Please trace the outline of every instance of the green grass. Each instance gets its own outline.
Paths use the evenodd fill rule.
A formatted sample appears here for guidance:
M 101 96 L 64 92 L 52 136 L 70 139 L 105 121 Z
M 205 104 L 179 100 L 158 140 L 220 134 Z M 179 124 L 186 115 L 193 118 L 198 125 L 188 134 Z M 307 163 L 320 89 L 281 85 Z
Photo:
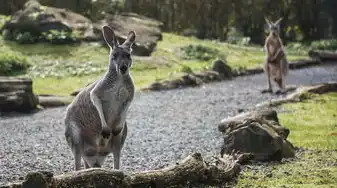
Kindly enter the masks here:
M 74 90 L 79 89 L 98 78 L 103 74 L 107 67 L 108 49 L 99 45 L 85 43 L 78 45 L 62 45 L 40 44 L 28 44 L 22 45 L 12 42 L 4 41 L 0 36 L 0 53 L 4 53 L 15 52 L 18 56 L 28 58 L 32 65 L 28 71 L 27 75 L 33 78 L 34 88 L 34 92 L 41 94 L 69 95 Z M 132 69 L 132 74 L 134 78 L 137 89 L 144 87 L 157 80 L 174 78 L 180 76 L 183 72 L 183 67 L 188 67 L 194 71 L 198 71 L 208 69 L 215 58 L 226 58 L 230 66 L 234 68 L 247 68 L 261 66 L 264 59 L 264 53 L 261 47 L 253 47 L 241 46 L 210 40 L 200 40 L 193 37 L 185 37 L 168 33 L 163 33 L 163 40 L 158 43 L 156 51 L 149 57 L 141 57 L 133 56 L 134 63 Z M 218 53 L 212 58 L 206 61 L 195 59 L 188 59 L 184 57 L 181 52 L 181 48 L 190 45 L 197 45 L 216 50 Z M 289 60 L 303 59 L 307 58 L 304 53 L 293 54 L 289 53 Z
M 297 153 L 297 157 L 289 162 L 285 162 L 274 164 L 272 163 L 253 166 L 254 170 L 249 169 L 244 171 L 240 178 L 237 187 L 325 187 L 337 187 L 337 93 L 331 93 L 322 95 L 314 95 L 313 98 L 300 103 L 282 105 L 291 113 L 278 114 L 282 125 L 288 127 L 290 130 L 289 140 L 296 146 L 305 148 L 307 150 Z

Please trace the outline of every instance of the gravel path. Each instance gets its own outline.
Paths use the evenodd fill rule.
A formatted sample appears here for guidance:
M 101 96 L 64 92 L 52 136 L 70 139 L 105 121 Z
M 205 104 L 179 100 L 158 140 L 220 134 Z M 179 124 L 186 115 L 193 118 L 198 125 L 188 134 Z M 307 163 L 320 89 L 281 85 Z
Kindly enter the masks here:
M 217 129 L 217 124 L 224 118 L 237 112 L 238 109 L 246 109 L 258 103 L 278 96 L 267 94 L 260 94 L 260 90 L 265 89 L 266 85 L 266 80 L 264 74 L 237 78 L 231 81 L 209 84 L 199 88 L 192 88 L 162 92 L 142 93 L 137 92 L 128 117 L 129 131 L 125 146 L 122 152 L 122 169 L 131 170 L 157 169 L 179 160 L 196 151 L 201 152 L 204 156 L 219 153 L 222 140 Z M 73 167 L 73 158 L 64 138 L 63 118 L 65 107 L 46 110 L 32 115 L 16 117 L 1 117 L 0 124 L 0 185 L 12 181 L 18 180 L 30 171 L 43 170 L 52 171 L 56 174 L 71 171 Z M 296 85 L 316 83 L 331 80 L 337 81 L 337 64 L 321 67 L 317 67 L 290 71 L 289 84 Z M 104 168 L 112 168 L 112 156 L 106 161 Z

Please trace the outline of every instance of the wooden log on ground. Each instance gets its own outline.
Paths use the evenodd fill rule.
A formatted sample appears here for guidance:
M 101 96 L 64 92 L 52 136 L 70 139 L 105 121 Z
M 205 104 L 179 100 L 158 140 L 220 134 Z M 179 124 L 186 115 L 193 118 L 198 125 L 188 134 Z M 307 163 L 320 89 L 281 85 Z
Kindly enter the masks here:
M 130 188 L 153 187 L 159 188 L 164 187 L 174 187 L 186 185 L 201 185 L 215 185 L 224 184 L 235 181 L 240 172 L 240 166 L 238 162 L 241 160 L 239 156 L 224 155 L 226 156 L 216 158 L 216 163 L 211 164 L 203 159 L 200 153 L 194 153 L 175 165 L 159 170 L 154 170 L 135 173 L 131 174 L 127 174 L 119 170 L 113 170 L 113 171 L 100 168 L 87 169 L 53 177 L 52 173 L 42 173 L 36 172 L 28 174 L 23 182 L 19 184 L 14 185 L 19 187 L 54 188 L 66 188 L 70 187 L 77 188 L 93 187 L 116 188 Z M 4 186 L 0 188 L 11 188 L 13 184 L 11 185 Z
M 32 84 L 32 80 L 29 78 L 4 77 L 3 77 L 0 77 L 0 111 L 4 112 L 13 111 L 27 112 L 36 109 L 38 103 L 38 99 L 33 93 Z

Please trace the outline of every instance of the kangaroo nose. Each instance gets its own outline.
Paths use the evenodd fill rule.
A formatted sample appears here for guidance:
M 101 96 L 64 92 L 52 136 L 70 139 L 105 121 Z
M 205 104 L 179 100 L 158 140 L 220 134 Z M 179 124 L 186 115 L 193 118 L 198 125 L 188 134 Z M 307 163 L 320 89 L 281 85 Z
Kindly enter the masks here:
M 120 68 L 120 70 L 122 73 L 123 74 L 127 71 L 128 67 L 126 65 L 122 65 Z

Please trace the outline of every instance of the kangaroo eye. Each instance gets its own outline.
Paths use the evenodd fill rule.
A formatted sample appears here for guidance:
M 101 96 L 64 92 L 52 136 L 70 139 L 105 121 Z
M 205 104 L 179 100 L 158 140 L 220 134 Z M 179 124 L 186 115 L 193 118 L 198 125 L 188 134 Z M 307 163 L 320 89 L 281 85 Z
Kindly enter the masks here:
M 126 58 L 129 59 L 131 59 L 131 55 L 130 54 L 126 54 Z

